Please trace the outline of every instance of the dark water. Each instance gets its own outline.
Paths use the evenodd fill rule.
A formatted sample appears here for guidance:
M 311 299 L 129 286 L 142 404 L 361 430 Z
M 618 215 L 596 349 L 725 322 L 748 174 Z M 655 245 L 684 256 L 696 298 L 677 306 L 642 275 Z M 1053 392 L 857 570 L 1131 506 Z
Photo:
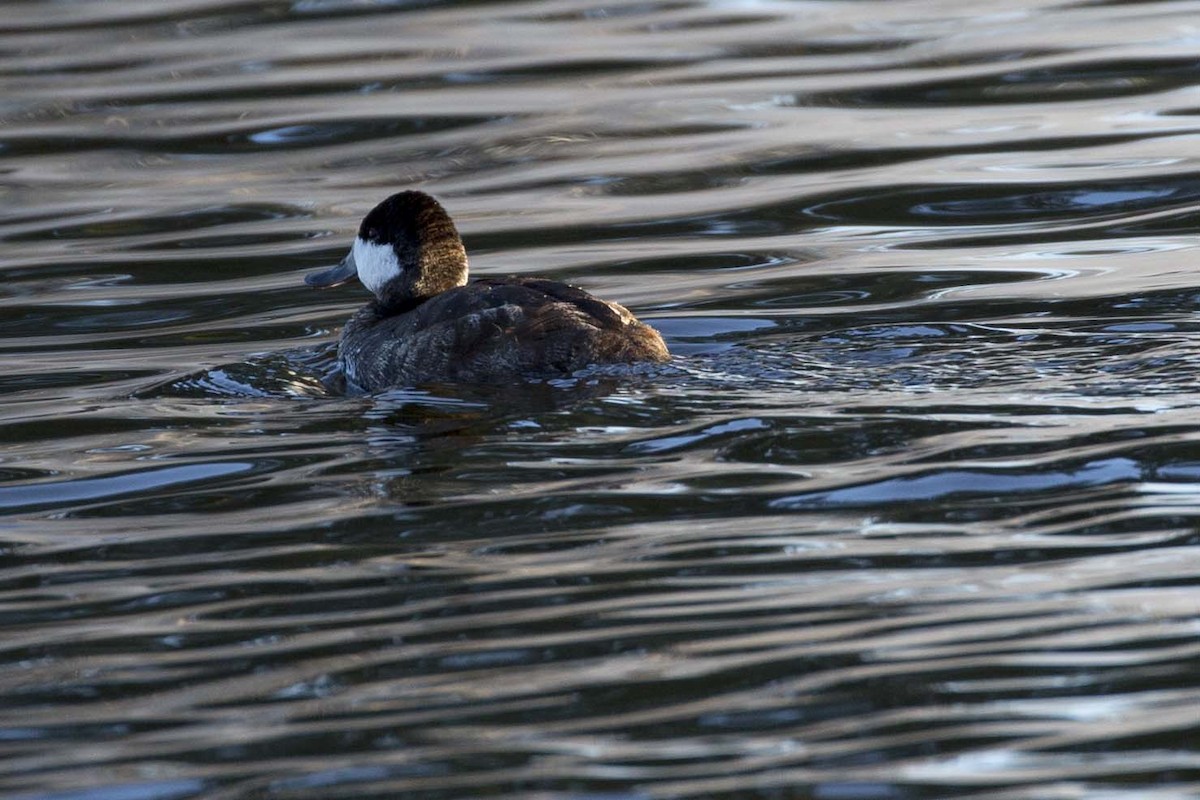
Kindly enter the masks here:
M 7 3 L 0 24 L 0 796 L 25 800 L 171 800 L 187 798 L 895 799 L 928 798 L 1175 800 L 1200 796 L 1200 318 L 1200 48 L 1200 4 L 1193 2 L 735 2 L 237 2 L 26 2 Z M 300 276 L 341 256 L 367 208 L 405 186 L 435 192 L 459 221 L 477 274 L 548 274 L 624 303 L 663 331 L 678 359 L 668 368 L 498 389 L 430 386 L 348 398 L 326 387 L 338 327 L 366 293 L 309 291 Z

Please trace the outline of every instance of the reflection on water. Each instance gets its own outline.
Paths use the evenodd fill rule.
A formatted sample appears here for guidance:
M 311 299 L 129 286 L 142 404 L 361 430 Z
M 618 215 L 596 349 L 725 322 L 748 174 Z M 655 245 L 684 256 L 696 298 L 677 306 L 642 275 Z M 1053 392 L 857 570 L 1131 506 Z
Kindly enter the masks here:
M 1193 243 L 1200 206 L 1194 8 L 1187 2 L 483 2 L 33 2 L 8 6 L 0 23 L 0 359 L 0 794 L 25 800 L 216 798 L 1182 798 L 1200 795 L 1196 705 L 1200 476 Z M 456 218 L 479 274 L 547 274 L 626 304 L 664 333 L 676 358 L 668 367 L 497 387 L 425 386 L 346 397 L 334 368 L 336 331 L 366 293 L 315 294 L 300 276 L 341 257 L 363 213 L 386 193 L 413 185 L 438 194 Z

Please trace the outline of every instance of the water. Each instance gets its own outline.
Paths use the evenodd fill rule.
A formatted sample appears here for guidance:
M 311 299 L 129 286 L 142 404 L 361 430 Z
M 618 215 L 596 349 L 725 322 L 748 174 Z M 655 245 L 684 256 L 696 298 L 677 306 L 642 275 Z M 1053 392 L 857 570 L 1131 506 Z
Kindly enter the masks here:
M 1200 413 L 1195 231 L 1200 225 L 1200 2 L 753 2 L 350 2 L 29 2 L 9 3 L 0 24 L 0 794 L 23 800 L 435 798 L 907 800 L 911 798 L 1175 800 L 1200 796 Z M 342 256 L 363 212 L 406 186 L 433 191 L 460 223 L 476 274 L 548 274 L 624 303 L 664 332 L 677 359 L 668 368 L 509 387 L 417 387 L 347 398 L 331 383 L 337 327 L 366 297 L 361 290 L 310 291 L 301 276 Z

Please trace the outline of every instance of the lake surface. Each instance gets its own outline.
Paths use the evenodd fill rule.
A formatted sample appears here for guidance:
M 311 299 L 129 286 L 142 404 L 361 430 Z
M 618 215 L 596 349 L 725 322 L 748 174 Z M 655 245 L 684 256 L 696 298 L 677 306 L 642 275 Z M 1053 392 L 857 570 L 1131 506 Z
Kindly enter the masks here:
M 0 796 L 22 800 L 467 799 L 611 800 L 797 798 L 816 800 L 1178 800 L 1200 796 L 1200 257 L 1200 3 L 1006 0 L 353 2 L 349 0 L 55 2 L 7 3 L 0 28 Z M 669 367 L 498 387 L 419 386 L 359 397 L 337 391 L 335 349 L 339 326 L 368 296 L 359 286 L 315 293 L 301 277 L 342 257 L 364 212 L 389 193 L 414 186 L 436 194 L 459 223 L 477 275 L 549 275 L 625 304 L 662 331 L 676 357 Z

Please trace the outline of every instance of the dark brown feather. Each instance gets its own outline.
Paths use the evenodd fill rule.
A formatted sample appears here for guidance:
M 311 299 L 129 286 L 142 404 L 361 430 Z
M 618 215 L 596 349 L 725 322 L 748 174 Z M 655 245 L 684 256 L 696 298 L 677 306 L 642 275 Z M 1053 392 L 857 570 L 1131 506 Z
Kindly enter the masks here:
M 588 365 L 669 360 L 669 355 L 659 333 L 636 320 L 624 307 L 597 299 L 582 290 L 540 278 L 486 279 L 441 293 L 403 314 L 386 316 L 375 302 L 354 316 L 344 331 L 341 355 L 351 381 L 366 390 L 433 381 L 498 382 L 520 376 L 567 374 Z

